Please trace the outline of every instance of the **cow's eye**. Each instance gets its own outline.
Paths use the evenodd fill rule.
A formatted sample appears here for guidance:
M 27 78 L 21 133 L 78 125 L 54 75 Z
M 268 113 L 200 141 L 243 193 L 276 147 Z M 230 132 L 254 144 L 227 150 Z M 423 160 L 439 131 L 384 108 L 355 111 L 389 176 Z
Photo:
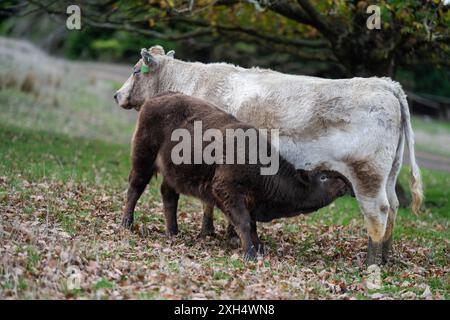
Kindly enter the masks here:
M 323 173 L 320 177 L 320 181 L 324 182 L 328 180 L 328 176 L 324 174 Z

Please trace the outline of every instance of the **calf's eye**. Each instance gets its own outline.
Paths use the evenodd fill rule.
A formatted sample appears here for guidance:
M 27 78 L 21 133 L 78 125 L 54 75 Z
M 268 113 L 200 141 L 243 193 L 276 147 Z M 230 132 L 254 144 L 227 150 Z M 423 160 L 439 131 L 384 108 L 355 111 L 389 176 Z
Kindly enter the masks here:
M 323 174 L 320 176 L 320 181 L 323 182 L 327 181 L 328 179 L 327 175 Z

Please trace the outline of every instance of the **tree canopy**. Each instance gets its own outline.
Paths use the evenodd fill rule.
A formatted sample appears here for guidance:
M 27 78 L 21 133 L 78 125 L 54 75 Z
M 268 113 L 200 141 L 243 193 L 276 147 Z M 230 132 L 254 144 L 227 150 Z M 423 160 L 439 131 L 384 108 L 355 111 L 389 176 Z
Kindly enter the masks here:
M 332 64 L 342 76 L 394 75 L 397 67 L 407 67 L 425 62 L 437 68 L 449 66 L 450 46 L 449 28 L 450 22 L 449 5 L 440 0 L 383 0 L 379 1 L 347 0 L 126 0 L 101 0 L 97 1 L 81 0 L 79 4 L 81 8 L 83 25 L 108 30 L 117 30 L 161 41 L 181 42 L 188 43 L 193 49 L 219 42 L 232 45 L 241 54 L 253 55 L 255 46 L 267 53 L 276 53 L 281 57 L 288 56 L 296 61 Z M 67 17 L 66 8 L 72 1 L 30 0 L 26 1 L 6 1 L 1 5 L 0 14 L 23 16 L 39 11 L 62 17 Z M 365 23 L 372 13 L 366 9 L 373 3 L 380 8 L 381 29 L 369 29 Z M 276 63 L 276 58 L 271 57 L 271 62 Z M 104 42 L 96 45 L 109 45 Z

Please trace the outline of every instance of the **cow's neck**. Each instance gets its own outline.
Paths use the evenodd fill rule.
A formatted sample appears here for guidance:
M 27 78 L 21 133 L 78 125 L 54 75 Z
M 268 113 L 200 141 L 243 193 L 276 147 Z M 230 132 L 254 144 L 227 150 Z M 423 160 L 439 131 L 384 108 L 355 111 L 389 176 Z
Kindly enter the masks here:
M 221 100 L 221 96 L 212 94 L 213 89 L 217 82 L 223 83 L 223 78 L 226 72 L 220 74 L 214 71 L 216 64 L 206 64 L 195 62 L 194 63 L 175 60 L 170 60 L 165 63 L 160 75 L 158 93 L 161 93 L 169 91 L 179 92 L 185 94 L 205 99 L 211 102 L 216 103 Z M 231 65 L 224 65 L 223 68 L 229 68 L 231 72 L 235 67 Z

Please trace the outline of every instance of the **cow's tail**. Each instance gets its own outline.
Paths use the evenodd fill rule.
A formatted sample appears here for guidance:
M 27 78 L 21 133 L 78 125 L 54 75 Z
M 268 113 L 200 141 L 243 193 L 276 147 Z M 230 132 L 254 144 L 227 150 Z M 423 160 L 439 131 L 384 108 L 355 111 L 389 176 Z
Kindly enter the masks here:
M 411 166 L 410 179 L 410 184 L 412 195 L 412 205 L 411 207 L 414 214 L 419 215 L 420 209 L 423 199 L 423 188 L 421 175 L 420 170 L 417 164 L 415 155 L 414 140 L 414 133 L 412 129 L 408 104 L 405 94 L 400 84 L 394 81 L 394 94 L 399 101 L 401 109 L 402 126 L 405 137 L 406 142 L 408 146 Z

